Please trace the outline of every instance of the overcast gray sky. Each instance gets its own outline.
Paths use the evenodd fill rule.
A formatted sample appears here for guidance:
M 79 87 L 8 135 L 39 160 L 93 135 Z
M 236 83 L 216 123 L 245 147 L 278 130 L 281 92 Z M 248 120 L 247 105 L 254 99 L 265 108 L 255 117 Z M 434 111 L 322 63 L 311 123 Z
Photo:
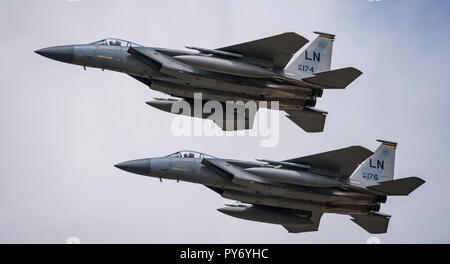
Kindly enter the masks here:
M 76 236 L 86 243 L 365 243 L 371 235 L 350 221 L 348 216 L 327 214 L 322 219 L 319 233 L 289 234 L 280 226 L 245 221 L 223 215 L 215 210 L 227 201 L 201 185 L 164 181 L 130 174 L 112 167 L 118 162 L 139 158 L 161 156 L 182 149 L 193 149 L 221 157 L 251 160 L 258 157 L 278 160 L 302 156 L 352 145 L 361 145 L 373 150 L 378 146 L 377 138 L 398 141 L 395 178 L 419 176 L 428 182 L 408 197 L 390 197 L 380 211 L 392 215 L 388 233 L 378 236 L 384 243 L 450 243 L 449 208 L 450 192 L 449 161 L 449 90 L 450 5 L 448 1 L 390 0 L 371 2 L 366 0 L 326 1 L 122 1 L 83 0 L 75 3 L 65 0 L 31 1 L 3 0 L 0 4 L 0 31 L 2 35 L 0 59 L 0 243 L 64 243 L 69 236 Z M 123 74 L 93 69 L 84 70 L 80 67 L 49 60 L 35 54 L 34 50 L 49 46 L 92 42 L 107 37 L 118 37 L 146 45 L 181 49 L 185 45 L 220 47 L 290 31 L 296 32 L 311 40 L 315 37 L 313 30 L 336 33 L 332 69 L 353 66 L 365 73 L 345 90 L 327 91 L 317 104 L 317 108 L 329 111 L 325 133 L 308 134 L 284 117 L 280 118 L 280 143 L 275 148 L 260 148 L 260 137 L 173 137 L 169 131 L 174 116 L 147 106 L 144 101 L 161 95 Z

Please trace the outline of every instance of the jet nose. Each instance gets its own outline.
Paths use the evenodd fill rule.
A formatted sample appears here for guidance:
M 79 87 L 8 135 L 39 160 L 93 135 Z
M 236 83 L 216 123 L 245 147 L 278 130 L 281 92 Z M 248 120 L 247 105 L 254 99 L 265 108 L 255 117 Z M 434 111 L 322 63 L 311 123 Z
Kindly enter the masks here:
M 73 45 L 69 45 L 67 46 L 60 46 L 45 48 L 38 50 L 34 51 L 38 54 L 51 59 L 63 62 L 69 63 L 73 62 L 74 58 L 74 49 Z
M 147 158 L 149 159 L 143 159 L 128 161 L 124 162 L 114 165 L 116 167 L 122 170 L 132 173 L 143 175 L 149 175 L 151 168 L 151 159 Z

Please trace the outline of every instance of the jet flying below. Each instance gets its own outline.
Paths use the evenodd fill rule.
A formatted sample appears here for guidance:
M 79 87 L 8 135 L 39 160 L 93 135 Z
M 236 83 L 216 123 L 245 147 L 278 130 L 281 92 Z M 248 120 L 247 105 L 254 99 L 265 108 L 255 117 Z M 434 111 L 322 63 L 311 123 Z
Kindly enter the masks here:
M 327 112 L 315 108 L 317 98 L 322 96 L 324 89 L 344 89 L 362 73 L 353 67 L 331 70 L 332 49 L 335 35 L 315 31 L 317 38 L 290 62 L 295 53 L 307 44 L 308 40 L 296 33 L 290 32 L 240 44 L 214 49 L 187 46 L 187 51 L 142 46 L 133 42 L 117 39 L 105 39 L 89 44 L 60 46 L 41 49 L 35 52 L 50 59 L 82 66 L 105 69 L 125 73 L 154 90 L 170 95 L 170 98 L 151 100 L 147 104 L 164 111 L 207 119 L 211 119 L 224 130 L 251 129 L 258 107 L 271 107 L 271 103 L 264 105 L 259 102 L 279 102 L 279 109 L 286 112 L 289 119 L 308 132 L 323 132 Z M 210 113 L 196 115 L 192 112 L 187 113 L 174 111 L 174 105 L 178 103 L 187 103 L 193 110 L 195 94 L 202 94 L 202 103 L 209 101 L 216 101 L 226 106 L 228 102 L 257 102 L 255 111 L 248 111 L 241 105 L 234 108 L 224 107 L 225 111 L 218 117 Z
M 202 184 L 227 199 L 238 201 L 238 204 L 230 204 L 217 210 L 235 218 L 281 225 L 290 232 L 297 233 L 318 230 L 321 217 L 325 213 L 350 215 L 352 221 L 371 234 L 386 233 L 391 216 L 379 212 L 381 203 L 385 203 L 388 196 L 407 196 L 425 182 L 421 178 L 413 177 L 394 179 L 395 151 L 398 143 L 380 140 L 380 146 L 373 152 L 361 146 L 354 146 L 313 155 L 282 161 L 259 159 L 255 161 L 247 161 L 218 158 L 194 151 L 180 151 L 164 157 L 133 160 L 114 165 L 118 168 L 138 175 Z

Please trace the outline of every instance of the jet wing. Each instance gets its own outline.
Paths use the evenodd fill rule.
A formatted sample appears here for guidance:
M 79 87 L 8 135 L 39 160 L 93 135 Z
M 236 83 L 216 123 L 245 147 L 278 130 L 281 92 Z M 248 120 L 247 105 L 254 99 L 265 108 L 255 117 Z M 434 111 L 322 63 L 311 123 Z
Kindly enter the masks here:
M 218 211 L 227 215 L 238 218 L 251 221 L 274 224 L 281 225 L 291 233 L 296 233 L 313 231 L 317 231 L 319 226 L 320 220 L 323 213 L 318 213 L 309 211 L 286 209 L 286 208 L 267 206 L 263 206 L 256 204 L 246 205 L 240 204 L 242 205 L 225 205 L 228 207 L 219 208 Z
M 307 43 L 310 41 L 298 34 L 293 32 L 289 32 L 261 39 L 230 46 L 217 49 L 218 50 L 234 53 L 243 55 L 244 57 L 248 57 L 260 59 L 268 61 L 273 66 L 271 67 L 281 69 L 285 67 L 295 53 Z
M 217 125 L 224 131 L 232 131 L 241 130 L 252 129 L 253 125 L 253 122 L 249 122 L 248 120 L 242 121 L 240 122 L 235 120 L 231 121 L 225 119 L 223 120 L 213 120 L 213 122 Z
M 205 111 L 197 113 L 195 110 L 186 111 L 185 109 L 178 108 L 182 106 L 181 104 L 177 106 L 179 112 L 172 112 L 172 108 L 175 103 L 183 103 L 190 104 L 192 109 L 195 105 L 194 101 L 191 98 L 185 97 L 181 100 L 173 99 L 158 99 L 146 102 L 149 105 L 158 109 L 171 113 L 184 115 L 208 120 L 212 121 L 224 131 L 232 131 L 248 129 L 252 129 L 257 109 L 252 107 L 246 107 L 242 104 L 226 103 L 222 103 L 222 110 L 216 105 L 209 105 L 212 107 L 208 109 L 208 102 L 203 102 Z M 161 85 L 163 82 L 155 80 L 151 81 L 149 79 L 150 87 L 154 90 L 169 93 L 173 86 L 172 84 L 166 85 Z
M 312 212 L 312 214 L 310 218 L 310 220 L 312 223 L 312 224 L 292 225 L 283 225 L 284 228 L 290 233 L 300 233 L 305 232 L 318 231 L 319 226 L 321 218 L 323 214 L 323 213 Z
M 326 118 L 326 112 L 317 110 L 312 108 L 308 109 L 302 110 L 284 110 L 288 115 L 285 116 L 288 118 L 300 127 L 307 132 L 323 132 Z
M 150 86 L 152 83 L 152 81 L 150 79 L 143 77 L 133 75 L 129 74 L 128 74 L 129 76 L 142 83 L 146 85 L 146 86 Z
M 298 158 L 287 160 L 285 161 L 288 162 L 295 163 L 312 166 L 311 170 L 319 171 L 323 174 L 333 175 L 330 172 L 335 172 L 338 176 L 346 178 L 350 176 L 352 172 L 356 169 L 359 164 L 371 156 L 373 152 L 363 147 L 359 146 L 350 147 L 322 153 Z
M 246 109 L 244 105 L 236 104 L 232 104 L 231 106 L 226 102 L 224 105 L 225 112 L 224 110 L 224 115 L 219 117 L 215 118 L 214 119 L 215 115 L 211 115 L 206 119 L 211 119 L 216 124 L 224 131 L 231 131 L 251 129 L 253 128 L 254 120 L 258 109 Z M 233 109 L 233 111 L 229 111 L 229 109 Z

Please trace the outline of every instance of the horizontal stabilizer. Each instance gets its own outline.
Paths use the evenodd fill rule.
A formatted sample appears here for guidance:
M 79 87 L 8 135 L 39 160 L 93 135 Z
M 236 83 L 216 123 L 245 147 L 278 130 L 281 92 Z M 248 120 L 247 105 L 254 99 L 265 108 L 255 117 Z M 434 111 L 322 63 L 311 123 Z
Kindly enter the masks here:
M 410 177 L 406 178 L 380 182 L 380 184 L 372 186 L 369 186 L 368 189 L 376 191 L 381 192 L 388 195 L 408 195 L 423 184 L 425 183 L 425 181 L 417 177 Z
M 309 165 L 314 168 L 322 168 L 337 172 L 342 177 L 349 177 L 359 164 L 365 160 L 373 154 L 373 152 L 363 147 L 359 146 L 354 146 L 345 148 L 313 155 L 287 160 L 286 162 L 298 163 L 297 164 Z
M 306 109 L 302 111 L 294 110 L 284 110 L 289 115 L 286 115 L 290 120 L 307 132 L 323 132 L 326 118 L 325 112 L 319 111 L 312 109 Z
M 302 80 L 307 82 L 321 86 L 324 88 L 333 89 L 341 89 L 345 88 L 362 74 L 362 72 L 354 68 L 351 67 L 335 70 L 317 73 L 313 77 L 303 78 Z
M 368 232 L 372 234 L 379 234 L 386 233 L 387 231 L 390 218 L 390 217 L 391 216 L 373 212 L 367 215 L 350 215 L 353 217 L 352 221 Z

